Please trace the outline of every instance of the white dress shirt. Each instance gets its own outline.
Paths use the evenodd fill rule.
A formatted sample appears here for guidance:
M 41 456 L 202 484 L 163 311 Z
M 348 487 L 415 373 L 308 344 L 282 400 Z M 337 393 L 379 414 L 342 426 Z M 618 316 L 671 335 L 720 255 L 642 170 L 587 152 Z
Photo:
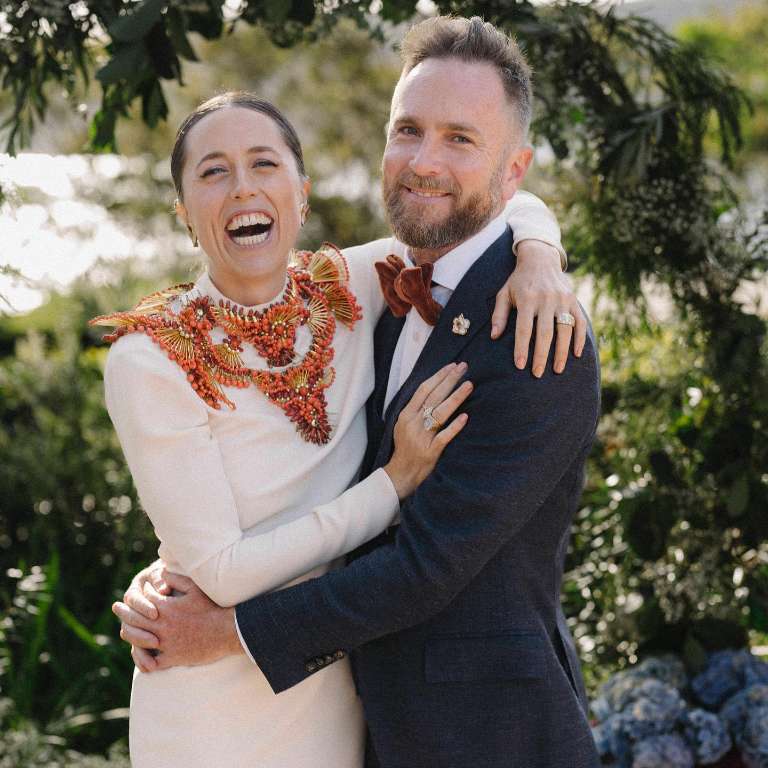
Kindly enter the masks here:
M 506 212 L 502 212 L 479 232 L 444 255 L 434 263 L 432 295 L 441 306 L 445 306 L 459 283 L 470 268 L 492 243 L 502 235 L 507 225 Z M 385 401 L 385 410 L 410 374 L 434 327 L 424 321 L 418 311 L 409 311 L 407 316 L 393 355 Z M 408 266 L 413 266 L 413 262 L 407 250 L 404 258 Z

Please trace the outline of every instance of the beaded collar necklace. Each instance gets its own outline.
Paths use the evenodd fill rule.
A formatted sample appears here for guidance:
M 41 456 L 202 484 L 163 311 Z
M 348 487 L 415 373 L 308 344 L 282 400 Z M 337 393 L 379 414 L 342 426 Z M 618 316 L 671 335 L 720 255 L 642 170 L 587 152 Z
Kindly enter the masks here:
M 344 257 L 333 245 L 326 243 L 316 252 L 297 252 L 288 271 L 287 286 L 282 300 L 261 310 L 247 310 L 223 299 L 216 303 L 208 296 L 183 297 L 194 285 L 182 284 L 153 293 L 140 301 L 133 310 L 100 316 L 90 321 L 90 325 L 115 326 L 115 331 L 103 337 L 111 344 L 128 333 L 144 333 L 166 351 L 169 358 L 183 369 L 192 388 L 212 408 L 220 410 L 222 403 L 235 410 L 235 405 L 224 393 L 222 386 L 245 388 L 253 384 L 271 401 L 283 410 L 304 440 L 317 444 L 327 444 L 331 435 L 325 391 L 333 382 L 335 371 L 330 365 L 334 354 L 332 345 L 337 320 L 351 329 L 362 316 L 362 311 L 348 287 L 349 273 Z M 296 333 L 301 325 L 307 325 L 313 335 L 310 347 L 302 359 L 294 365 Z M 269 366 L 265 371 L 244 365 L 241 355 L 245 344 L 250 344 Z M 210 335 L 215 326 L 226 333 L 222 343 L 215 343 Z M 172 306 L 179 296 L 183 304 L 177 312 Z

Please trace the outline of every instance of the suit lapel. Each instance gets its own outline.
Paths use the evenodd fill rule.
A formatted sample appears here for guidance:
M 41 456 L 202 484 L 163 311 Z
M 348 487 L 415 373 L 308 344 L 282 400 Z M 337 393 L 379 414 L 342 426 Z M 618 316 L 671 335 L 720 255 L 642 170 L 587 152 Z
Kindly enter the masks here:
M 458 359 L 462 351 L 479 332 L 486 331 L 490 321 L 494 297 L 514 268 L 514 256 L 512 252 L 512 238 L 510 230 L 506 230 L 469 269 L 451 296 L 417 361 L 411 373 L 393 399 L 386 413 L 384 432 L 374 466 L 381 466 L 388 460 L 392 450 L 392 433 L 399 413 L 408 402 L 419 385 L 443 366 Z M 453 333 L 453 320 L 461 314 L 471 322 L 465 336 Z M 393 344 L 384 376 L 384 394 L 394 349 Z
M 405 317 L 396 318 L 389 309 L 386 309 L 376 328 L 374 336 L 375 386 L 373 397 L 375 412 L 381 421 L 384 417 L 384 404 L 388 387 L 389 375 L 394 355 L 395 348 L 406 319 Z
M 389 372 L 398 339 L 406 318 L 395 318 L 387 307 L 374 330 L 374 355 L 375 377 L 374 389 L 366 404 L 366 413 L 368 441 L 362 465 L 362 477 L 366 476 L 375 468 L 374 463 L 377 456 L 384 432 L 383 408 L 387 391 Z

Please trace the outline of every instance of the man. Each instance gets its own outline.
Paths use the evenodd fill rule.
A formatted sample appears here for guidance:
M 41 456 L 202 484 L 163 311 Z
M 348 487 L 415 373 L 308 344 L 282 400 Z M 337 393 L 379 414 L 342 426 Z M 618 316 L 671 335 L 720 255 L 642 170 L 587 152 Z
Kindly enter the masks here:
M 449 445 L 431 476 L 401 506 L 401 524 L 375 540 L 344 569 L 243 603 L 236 608 L 237 632 L 231 614 L 197 597 L 179 611 L 172 598 L 154 597 L 166 622 L 159 664 L 200 663 L 241 650 L 241 639 L 277 694 L 349 654 L 369 726 L 369 768 L 440 768 L 475 765 L 485 768 L 595 768 L 599 763 L 585 714 L 586 700 L 575 650 L 560 605 L 560 585 L 571 520 L 579 502 L 585 463 L 599 416 L 599 374 L 594 341 L 589 336 L 583 354 L 556 377 L 550 364 L 538 381 L 513 363 L 511 334 L 494 343 L 488 332 L 494 298 L 512 267 L 511 234 L 500 214 L 530 165 L 531 153 L 525 142 L 532 107 L 529 69 L 513 41 L 482 20 L 439 17 L 413 27 L 402 44 L 404 70 L 394 93 L 383 167 L 383 190 L 391 226 L 417 265 L 433 264 L 434 298 L 442 307 L 433 329 L 426 321 L 441 308 L 419 306 L 402 318 L 386 312 L 376 333 L 376 387 L 369 404 L 369 447 L 366 471 L 382 466 L 391 457 L 395 420 L 422 380 L 450 361 L 466 361 L 475 390 L 465 409 L 469 419 L 460 438 Z M 405 292 L 392 286 L 399 266 L 381 267 L 383 289 L 399 315 L 407 308 Z M 438 411 L 422 413 L 425 428 L 441 428 Z M 169 584 L 192 590 L 191 582 L 169 578 Z M 124 637 L 140 637 L 124 625 Z M 120 617 L 130 618 L 125 606 L 118 607 Z

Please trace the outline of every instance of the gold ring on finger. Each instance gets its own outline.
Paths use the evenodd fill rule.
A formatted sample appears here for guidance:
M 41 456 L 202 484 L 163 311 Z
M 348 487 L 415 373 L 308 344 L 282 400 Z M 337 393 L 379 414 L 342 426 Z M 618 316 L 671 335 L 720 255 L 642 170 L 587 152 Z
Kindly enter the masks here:
M 434 410 L 434 406 L 427 406 L 422 410 L 423 424 L 425 430 L 436 432 L 442 429 L 443 425 L 433 414 Z
M 556 323 L 573 327 L 575 324 L 575 317 L 569 312 L 564 311 L 556 314 Z

